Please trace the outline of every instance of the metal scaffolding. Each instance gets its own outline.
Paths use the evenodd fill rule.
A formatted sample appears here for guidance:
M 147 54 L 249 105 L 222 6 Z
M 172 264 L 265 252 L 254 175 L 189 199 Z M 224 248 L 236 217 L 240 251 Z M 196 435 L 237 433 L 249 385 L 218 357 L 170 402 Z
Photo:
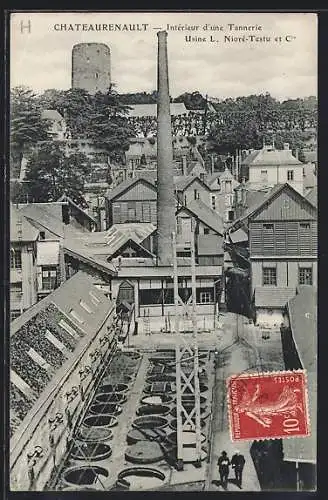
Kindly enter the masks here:
M 186 445 L 191 443 L 187 441 L 189 431 L 195 432 L 195 453 L 191 460 L 188 456 L 188 462 L 193 462 L 200 466 L 201 464 L 201 431 L 200 408 L 199 367 L 197 333 L 196 289 L 195 244 L 194 232 L 191 233 L 191 280 L 192 290 L 191 299 L 185 304 L 179 295 L 178 282 L 178 268 L 176 248 L 176 234 L 172 233 L 174 280 L 175 327 L 175 333 L 180 333 L 180 321 L 181 315 L 186 316 L 190 316 L 190 304 L 193 329 L 192 343 L 188 343 L 181 336 L 181 342 L 176 344 L 176 387 L 177 409 L 177 466 L 179 470 L 183 470 L 184 462 L 184 450 Z M 188 394 L 188 405 L 184 398 L 184 394 Z

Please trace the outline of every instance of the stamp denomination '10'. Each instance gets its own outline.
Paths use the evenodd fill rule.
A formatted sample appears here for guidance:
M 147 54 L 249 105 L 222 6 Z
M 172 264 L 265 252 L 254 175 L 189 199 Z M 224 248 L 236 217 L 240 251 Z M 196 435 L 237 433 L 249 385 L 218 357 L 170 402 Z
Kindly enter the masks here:
M 309 427 L 306 376 L 305 371 L 300 370 L 293 372 L 256 373 L 246 373 L 230 377 L 227 381 L 227 392 L 230 432 L 233 441 L 243 440 L 266 439 L 289 437 L 304 437 L 310 435 Z

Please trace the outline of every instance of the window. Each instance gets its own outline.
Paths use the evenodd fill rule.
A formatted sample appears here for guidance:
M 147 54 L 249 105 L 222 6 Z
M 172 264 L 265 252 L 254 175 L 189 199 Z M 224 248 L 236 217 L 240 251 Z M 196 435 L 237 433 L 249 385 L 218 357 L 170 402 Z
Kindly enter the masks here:
M 268 171 L 266 170 L 261 170 L 261 172 L 260 176 L 261 182 L 268 182 Z
M 79 340 L 79 336 L 76 332 L 65 320 L 61 319 L 58 324 L 59 324 L 60 328 L 61 327 L 68 333 L 76 340 Z
M 40 231 L 40 240 L 45 240 L 45 231 Z
M 303 229 L 310 229 L 310 223 L 300 223 L 300 228 Z
M 191 256 L 191 252 L 190 250 L 188 251 L 178 251 L 177 253 L 177 257 L 190 258 Z
M 274 225 L 272 224 L 263 224 L 263 230 L 267 232 L 273 232 L 274 228 Z
M 225 192 L 227 193 L 231 193 L 232 186 L 232 182 L 231 180 L 229 181 L 225 181 Z
M 229 210 L 228 213 L 228 221 L 230 222 L 234 220 L 234 212 L 233 210 Z
M 20 302 L 20 301 L 22 297 L 22 283 L 12 283 L 10 286 L 10 301 L 13 302 Z
M 95 78 L 98 79 L 99 75 L 98 73 L 95 73 Z
M 179 217 L 178 216 L 176 220 L 177 224 L 177 234 L 181 234 L 182 231 L 181 218 Z
M 78 315 L 74 309 L 71 309 L 70 311 L 70 315 L 77 321 L 81 324 L 85 323 L 84 322 L 84 320 Z
M 96 297 L 90 290 L 89 294 L 91 298 L 91 300 L 93 303 L 93 304 L 97 306 L 100 302 L 100 298 L 99 300 L 98 297 Z
M 56 288 L 57 282 L 57 273 L 56 268 L 53 268 L 49 267 L 49 268 L 42 267 L 42 289 L 47 290 L 52 290 Z
M 210 229 L 208 227 L 204 227 L 204 235 L 206 235 L 210 233 Z
M 200 292 L 200 303 L 202 304 L 211 303 L 212 301 L 212 293 L 209 291 L 202 291 L 204 292 Z
M 93 313 L 92 309 L 89 307 L 87 303 L 82 300 L 80 300 L 80 306 L 86 311 L 91 314 L 92 313 Z
M 198 189 L 194 189 L 194 198 L 195 200 L 199 199 L 199 194 L 197 190 Z
M 289 181 L 293 181 L 294 179 L 294 170 L 288 170 L 287 173 L 287 180 Z
M 216 196 L 214 195 L 212 195 L 211 200 L 212 209 L 215 210 L 216 208 Z
M 277 286 L 277 278 L 276 267 L 263 267 L 263 286 L 268 285 L 270 285 Z
M 300 267 L 299 270 L 299 285 L 312 285 L 313 283 L 312 268 L 310 267 Z
M 11 249 L 10 255 L 11 261 L 10 260 L 11 268 L 14 269 L 22 269 L 22 255 L 21 250 L 17 249 Z
M 21 315 L 21 311 L 19 310 L 14 310 L 10 311 L 10 320 L 12 321 L 14 320 Z

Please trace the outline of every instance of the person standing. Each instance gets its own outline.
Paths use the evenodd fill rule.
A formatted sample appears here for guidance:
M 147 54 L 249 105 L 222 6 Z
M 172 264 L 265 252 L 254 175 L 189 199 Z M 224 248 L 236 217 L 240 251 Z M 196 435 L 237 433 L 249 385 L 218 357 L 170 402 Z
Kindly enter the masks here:
M 230 461 L 227 455 L 226 451 L 222 451 L 221 455 L 218 460 L 219 471 L 221 484 L 224 489 L 227 489 L 227 487 L 229 472 Z
M 236 483 L 239 487 L 241 490 L 242 486 L 242 474 L 245 463 L 245 459 L 243 455 L 237 450 L 236 450 L 231 460 L 231 465 L 235 472 Z

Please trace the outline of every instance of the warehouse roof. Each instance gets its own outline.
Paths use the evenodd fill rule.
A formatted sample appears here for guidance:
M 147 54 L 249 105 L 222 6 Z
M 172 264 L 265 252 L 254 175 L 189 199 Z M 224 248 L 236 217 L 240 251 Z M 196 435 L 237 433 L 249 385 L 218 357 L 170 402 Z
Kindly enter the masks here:
M 126 223 L 113 225 L 109 230 L 100 232 L 76 234 L 73 238 L 66 238 L 64 244 L 65 251 L 74 257 L 79 258 L 83 261 L 107 272 L 115 272 L 115 267 L 107 260 L 112 256 L 130 240 L 139 245 L 156 229 L 154 225 L 150 223 Z
M 106 196 L 107 200 L 112 200 L 127 191 L 132 187 L 139 182 L 141 182 L 146 183 L 149 187 L 155 191 L 156 191 L 156 188 L 152 181 L 146 179 L 141 176 L 139 177 L 125 180 L 112 189 L 107 191 Z
M 21 241 L 34 241 L 38 239 L 39 232 L 15 206 L 11 204 L 10 215 L 10 241 L 14 242 Z
M 19 205 L 19 210 L 33 225 L 33 222 L 38 224 L 42 226 L 49 231 L 55 235 L 62 238 L 64 235 L 64 224 L 62 218 L 62 207 L 63 203 L 57 202 L 59 203 L 35 203 L 23 204 Z
M 223 235 L 224 231 L 224 225 L 222 217 L 218 213 L 214 211 L 203 202 L 200 200 L 191 200 L 186 208 L 196 215 L 201 221 L 221 235 Z
M 189 176 L 175 176 L 174 179 L 174 183 L 175 189 L 179 191 L 183 191 L 190 185 L 194 182 L 197 181 L 201 183 L 209 192 L 211 190 L 210 189 L 207 184 L 206 184 L 197 176 L 191 175 L 187 175 Z
M 303 368 L 308 371 L 316 371 L 317 367 L 316 359 L 317 357 L 317 296 L 316 291 L 313 286 L 307 285 L 303 285 L 298 288 L 296 296 L 289 300 L 287 305 L 288 309 L 291 329 L 293 337 Z
M 312 188 L 306 193 L 305 197 L 313 206 L 317 207 L 318 201 L 318 197 L 317 186 L 316 186 Z
M 75 323 L 78 329 L 88 332 L 88 329 L 93 329 L 100 325 L 104 315 L 108 310 L 108 300 L 101 291 L 94 286 L 95 281 L 100 282 L 95 277 L 88 273 L 83 271 L 79 271 L 42 300 L 32 306 L 24 312 L 17 318 L 11 322 L 10 332 L 10 336 L 14 335 L 25 323 L 44 309 L 50 304 L 58 306 L 61 311 L 70 318 L 71 322 Z M 97 305 L 97 314 L 88 314 L 80 305 L 80 299 L 90 304 L 90 298 L 89 294 L 90 290 L 94 294 L 99 301 L 99 309 Z M 70 314 L 70 309 L 75 309 L 78 314 L 85 324 L 78 323 Z M 91 303 L 91 310 L 93 307 Z
M 255 289 L 255 307 L 272 308 L 281 308 L 285 307 L 287 303 L 291 298 L 295 296 L 296 290 L 295 288 L 285 288 L 272 286 L 268 286 L 264 287 L 260 287 Z
M 271 166 L 296 165 L 303 165 L 298 159 L 294 157 L 291 150 L 287 149 L 279 150 L 265 146 L 263 149 L 254 151 L 247 156 L 242 163 L 249 166 Z

